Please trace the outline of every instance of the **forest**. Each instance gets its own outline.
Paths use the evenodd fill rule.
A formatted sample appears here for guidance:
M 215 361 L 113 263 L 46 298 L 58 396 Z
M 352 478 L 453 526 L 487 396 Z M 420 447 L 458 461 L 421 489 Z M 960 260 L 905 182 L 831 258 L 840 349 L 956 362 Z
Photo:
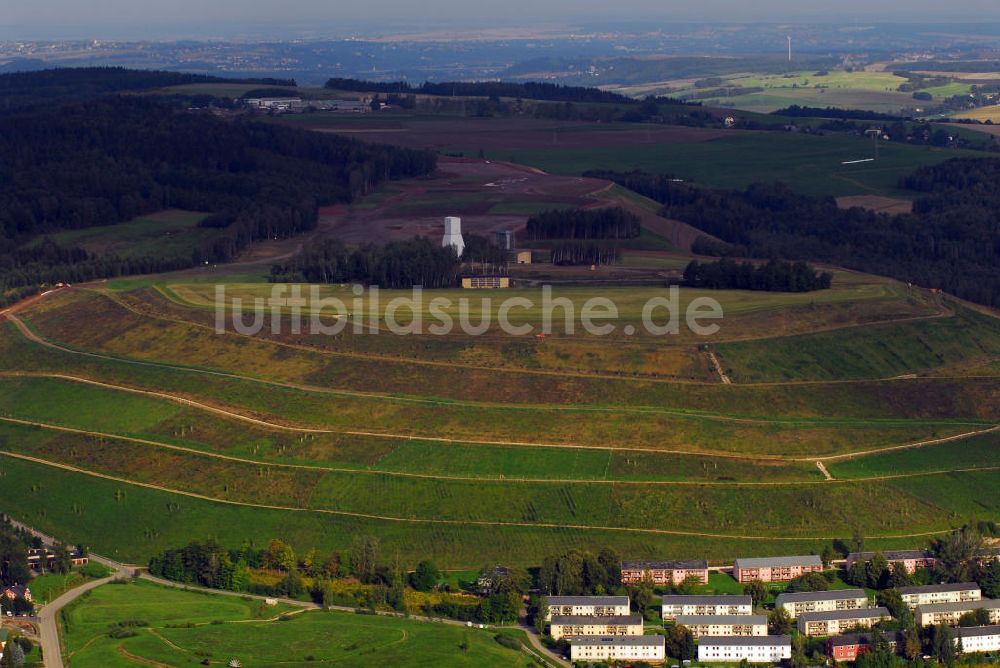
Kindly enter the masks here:
M 887 276 L 928 288 L 936 288 L 987 306 L 1000 306 L 1000 221 L 995 214 L 1000 205 L 1000 161 L 990 158 L 956 158 L 933 167 L 920 168 L 899 185 L 924 195 L 915 202 L 913 213 L 892 216 L 860 208 L 840 209 L 833 197 L 815 197 L 796 193 L 783 184 L 755 184 L 738 191 L 713 190 L 675 182 L 670 177 L 639 172 L 622 173 L 592 172 L 664 204 L 663 215 L 692 225 L 726 243 L 700 244 L 700 253 L 713 246 L 716 254 L 738 257 L 817 261 Z
M 640 220 L 637 215 L 620 207 L 594 209 L 555 209 L 542 212 L 528 219 L 526 226 L 527 240 L 570 239 L 628 239 L 638 237 L 640 233 Z
M 204 75 L 165 71 L 133 70 L 120 67 L 91 67 L 87 68 L 63 68 L 24 72 L 0 74 L 0 112 L 39 103 L 50 103 L 55 100 L 83 99 L 116 92 L 148 90 L 172 86 L 201 83 L 248 83 L 272 86 L 295 86 L 296 81 L 266 78 L 254 79 L 230 79 Z
M 140 96 L 110 96 L 0 115 L 0 257 L 0 288 L 3 292 L 53 281 L 79 281 L 139 272 L 170 270 L 202 263 L 230 261 L 254 239 L 288 237 L 314 228 L 319 206 L 351 200 L 368 192 L 385 180 L 424 175 L 435 169 L 436 157 L 429 152 L 362 143 L 355 140 L 247 120 L 224 121 L 208 113 L 178 112 L 168 102 Z M 201 225 L 216 232 L 188 257 L 148 257 L 124 259 L 111 256 L 91 256 L 81 249 L 59 247 L 52 241 L 26 246 L 30 239 L 57 231 L 118 223 L 169 207 L 211 214 Z
M 795 117 L 841 119 L 866 120 L 889 121 L 900 121 L 907 120 L 900 116 L 867 110 L 849 109 L 830 107 L 823 108 L 795 105 L 791 106 L 772 112 L 772 115 L 788 117 Z
M 443 288 L 455 286 L 462 263 L 451 247 L 442 247 L 421 236 L 411 240 L 393 242 L 380 246 L 368 243 L 350 251 L 340 240 L 327 239 L 284 263 L 272 266 L 270 281 L 276 282 L 338 283 L 355 282 L 387 289 L 408 289 L 416 285 L 426 288 Z
M 548 83 L 530 82 L 525 83 L 488 81 L 478 82 L 426 82 L 415 86 L 405 81 L 389 82 L 377 82 L 340 78 L 330 78 L 325 85 L 329 89 L 357 92 L 370 92 L 400 94 L 416 94 L 444 96 L 483 97 L 498 98 L 502 97 L 535 100 L 622 104 L 631 105 L 638 103 L 634 98 L 596 88 L 569 86 Z
M 765 264 L 756 264 L 752 262 L 738 262 L 727 258 L 710 263 L 694 261 L 690 262 L 683 273 L 685 284 L 691 287 L 714 289 L 730 289 L 781 292 L 807 292 L 830 288 L 832 275 L 826 272 L 820 273 L 805 262 L 788 262 L 773 259 Z

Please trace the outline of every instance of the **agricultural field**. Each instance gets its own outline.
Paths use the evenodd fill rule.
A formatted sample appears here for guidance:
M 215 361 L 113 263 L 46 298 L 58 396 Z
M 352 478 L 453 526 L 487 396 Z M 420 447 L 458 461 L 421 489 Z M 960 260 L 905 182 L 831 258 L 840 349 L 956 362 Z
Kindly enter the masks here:
M 438 665 L 523 666 L 532 665 L 527 656 L 502 646 L 493 639 L 496 632 L 443 624 L 347 613 L 314 611 L 289 613 L 287 606 L 268 607 L 256 600 L 175 590 L 143 582 L 120 585 L 103 585 L 64 611 L 62 630 L 69 665 L 75 668 L 133 666 L 139 663 L 163 665 L 196 665 L 206 660 L 223 665 L 234 657 L 246 665 L 275 665 L 306 666 L 315 663 L 350 666 L 374 666 L 406 660 L 407 665 Z M 141 622 L 121 638 L 109 638 L 109 630 L 122 622 Z

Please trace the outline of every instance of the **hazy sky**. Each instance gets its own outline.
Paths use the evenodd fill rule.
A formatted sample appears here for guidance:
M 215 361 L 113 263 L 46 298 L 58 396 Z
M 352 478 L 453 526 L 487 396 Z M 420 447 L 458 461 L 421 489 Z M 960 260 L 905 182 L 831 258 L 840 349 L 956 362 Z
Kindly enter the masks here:
M 699 20 L 744 21 L 806 21 L 810 20 L 861 21 L 1000 21 L 1000 3 L 996 0 L 781 0 L 567 0 L 255 0 L 37 0 L 0 0 L 0 25 L 62 28 L 71 26 L 127 28 L 140 32 L 158 32 L 164 25 L 235 24 L 259 26 L 270 22 L 279 27 L 310 25 L 318 30 L 362 24 L 368 30 L 388 29 L 395 30 L 412 22 L 423 28 L 457 22 L 484 24 L 500 21 L 507 26 L 541 21 L 573 24 L 603 19 L 662 22 Z

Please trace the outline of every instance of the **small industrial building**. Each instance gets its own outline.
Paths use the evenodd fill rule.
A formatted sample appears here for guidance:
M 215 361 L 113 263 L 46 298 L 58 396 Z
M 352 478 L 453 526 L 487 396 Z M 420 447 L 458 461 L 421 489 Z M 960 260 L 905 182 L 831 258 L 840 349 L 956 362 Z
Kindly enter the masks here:
M 662 619 L 666 621 L 673 620 L 678 616 L 703 615 L 751 615 L 753 611 L 751 595 L 663 595 L 662 600 Z
M 532 264 L 532 252 L 529 250 L 517 250 L 509 252 L 508 259 L 511 263 L 521 265 Z
M 740 582 L 746 582 L 757 580 L 764 582 L 770 582 L 787 581 L 808 573 L 823 571 L 822 559 L 815 555 L 807 556 L 791 556 L 760 558 L 743 558 L 735 560 L 733 570 L 733 577 Z
M 808 635 L 826 636 L 839 634 L 845 631 L 859 627 L 869 628 L 879 621 L 890 619 L 891 615 L 886 607 L 872 607 L 853 610 L 839 610 L 835 611 L 803 613 L 798 617 L 797 624 L 799 632 Z
M 569 616 L 555 615 L 551 618 L 549 635 L 557 640 L 565 636 L 638 636 L 643 634 L 644 626 L 642 617 L 638 615 L 620 616 Z
M 777 608 L 784 608 L 793 619 L 804 613 L 865 608 L 869 606 L 869 600 L 865 591 L 861 589 L 848 589 L 828 591 L 783 593 L 777 596 L 775 603 Z
M 889 550 L 881 553 L 890 566 L 901 565 L 907 573 L 914 574 L 918 568 L 932 568 L 936 561 L 932 554 L 926 550 Z M 874 558 L 876 552 L 853 552 L 847 555 L 845 567 L 849 570 L 855 563 L 861 562 L 866 563 Z
M 671 584 L 677 585 L 691 578 L 702 584 L 708 584 L 708 565 L 706 560 L 666 560 L 662 561 L 623 561 L 621 565 L 621 583 L 628 584 L 640 583 L 649 578 L 657 587 Z
M 990 625 L 977 627 L 957 628 L 955 642 L 963 653 L 992 652 L 1000 651 L 1000 625 Z
M 444 232 L 442 240 L 442 247 L 452 246 L 459 258 L 463 255 L 465 246 L 461 230 L 461 217 L 447 216 L 444 220 Z
M 872 634 L 848 634 L 833 636 L 827 640 L 827 655 L 837 661 L 855 661 L 859 655 L 870 651 L 872 642 Z M 887 641 L 890 648 L 897 652 L 903 642 L 902 634 L 898 632 L 881 632 L 882 637 Z
M 618 661 L 641 661 L 649 663 L 661 663 L 666 659 L 665 637 L 661 635 L 642 635 L 638 636 L 575 636 L 567 638 L 570 648 L 570 658 L 572 662 L 603 661 L 609 662 Z
M 548 610 L 545 621 L 551 621 L 552 616 L 630 616 L 630 602 L 628 596 L 550 596 L 547 600 Z
M 991 624 L 1000 624 L 1000 600 L 982 599 L 977 601 L 931 604 L 918 606 L 915 611 L 915 617 L 918 624 L 924 626 L 941 624 L 956 625 L 963 614 L 980 609 L 986 610 Z
M 510 287 L 510 279 L 506 276 L 463 276 L 461 279 L 461 287 L 465 289 L 505 289 Z
M 899 587 L 898 591 L 903 601 L 912 608 L 922 605 L 976 601 L 982 598 L 979 585 L 973 582 L 961 583 Z
M 791 637 L 787 635 L 773 636 L 764 636 L 748 637 L 711 637 L 698 641 L 698 662 L 716 662 L 737 663 L 745 659 L 750 663 L 777 663 L 791 658 Z
M 687 627 L 695 638 L 718 636 L 762 636 L 767 635 L 767 615 L 679 615 L 674 618 L 675 625 Z

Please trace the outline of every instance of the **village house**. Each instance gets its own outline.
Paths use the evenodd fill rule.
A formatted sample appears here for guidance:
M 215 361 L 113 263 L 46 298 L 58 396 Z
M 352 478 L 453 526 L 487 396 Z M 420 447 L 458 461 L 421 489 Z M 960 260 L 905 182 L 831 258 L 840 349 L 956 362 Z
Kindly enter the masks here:
M 554 615 L 551 620 L 549 633 L 553 639 L 557 640 L 565 636 L 620 636 L 625 635 L 634 636 L 643 635 L 644 626 L 642 617 L 638 615 L 608 617 L 582 616 L 570 616 Z
M 743 558 L 735 560 L 733 568 L 733 577 L 740 582 L 746 582 L 756 580 L 767 582 L 787 581 L 808 573 L 823 571 L 823 565 L 819 556 L 811 555 L 809 556 L 794 556 L 759 558 Z
M 793 619 L 803 613 L 814 612 L 822 612 L 838 610 L 848 610 L 869 607 L 869 601 L 864 590 L 858 589 L 848 589 L 817 592 L 797 592 L 780 594 L 776 599 L 775 604 L 777 608 L 784 608 Z
M 977 583 L 971 582 L 966 583 L 929 585 L 899 587 L 898 591 L 904 603 L 913 608 L 922 605 L 945 603 L 954 603 L 981 600 L 981 591 Z
M 22 598 L 30 603 L 33 599 L 30 589 L 24 585 L 16 584 L 3 588 L 0 592 L 0 598 L 3 598 L 12 601 L 18 598 Z
M 621 579 L 624 584 L 632 584 L 641 582 L 648 578 L 656 585 L 661 586 L 670 584 L 677 585 L 691 578 L 702 584 L 708 584 L 708 565 L 706 560 L 681 561 L 673 560 L 664 561 L 623 561 L 621 565 Z
M 798 617 L 797 624 L 799 632 L 808 635 L 826 636 L 839 634 L 845 631 L 860 627 L 869 628 L 879 621 L 891 619 L 888 609 L 884 607 L 872 607 L 852 610 L 843 610 L 803 613 Z
M 827 654 L 836 661 L 855 661 L 859 655 L 871 650 L 872 634 L 847 634 L 830 637 L 827 642 Z M 882 636 L 887 640 L 888 646 L 896 652 L 903 643 L 902 634 L 898 632 L 882 632 Z
M 662 600 L 662 612 L 661 616 L 664 621 L 669 621 L 681 615 L 752 615 L 752 598 L 748 595 L 663 595 Z
M 963 653 L 992 652 L 1000 651 L 1000 626 L 996 625 L 988 626 L 957 628 L 955 642 Z
M 766 636 L 714 637 L 706 638 L 698 642 L 698 662 L 723 662 L 735 664 L 745 659 L 750 663 L 777 663 L 791 658 L 791 637 L 787 635 L 773 636 Z
M 546 621 L 551 621 L 552 616 L 595 616 L 599 617 L 618 616 L 628 616 L 630 612 L 630 602 L 628 596 L 552 596 L 547 599 L 548 610 L 546 616 Z
M 48 548 L 32 548 L 27 551 L 27 560 L 29 568 L 35 572 L 41 572 L 44 570 L 52 570 L 56 559 L 56 553 Z M 70 559 L 73 567 L 79 567 L 89 564 L 89 559 L 84 555 L 76 547 L 70 551 Z
M 890 566 L 900 564 L 910 574 L 915 573 L 918 568 L 930 568 L 934 566 L 936 560 L 928 550 L 889 550 L 881 553 Z M 852 552 L 847 556 L 845 565 L 848 570 L 857 562 L 867 563 L 875 556 L 876 552 Z
M 982 599 L 977 601 L 958 602 L 921 605 L 916 608 L 915 615 L 917 623 L 922 626 L 943 624 L 953 625 L 957 624 L 962 615 L 980 609 L 986 610 L 991 624 L 1000 624 L 1000 600 Z
M 695 638 L 718 636 L 760 636 L 767 635 L 767 617 L 763 615 L 677 615 L 674 621 L 679 626 L 684 626 L 689 629 Z
M 476 587 L 480 595 L 487 596 L 491 594 L 494 586 L 498 582 L 509 577 L 509 568 L 498 565 L 493 568 L 492 571 L 481 573 L 477 579 Z
M 567 638 L 570 648 L 570 658 L 572 662 L 609 661 L 641 661 L 649 663 L 661 663 L 666 659 L 665 637 L 661 635 L 642 635 L 640 636 L 575 636 Z

